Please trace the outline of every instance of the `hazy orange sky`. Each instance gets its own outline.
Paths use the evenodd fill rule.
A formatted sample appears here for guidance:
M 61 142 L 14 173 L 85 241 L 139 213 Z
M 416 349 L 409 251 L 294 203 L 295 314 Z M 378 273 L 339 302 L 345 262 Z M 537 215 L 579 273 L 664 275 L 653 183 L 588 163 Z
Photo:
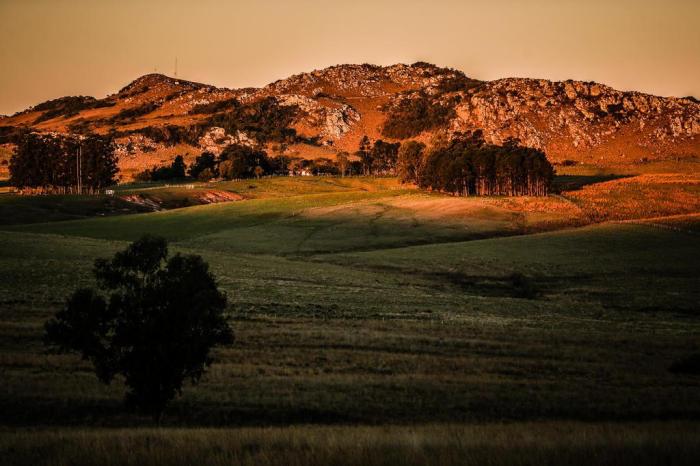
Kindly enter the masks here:
M 0 114 L 9 114 L 45 100 L 66 95 L 91 95 L 104 98 L 140 75 L 155 71 L 172 74 L 176 55 L 181 78 L 228 87 L 260 86 L 292 74 L 340 63 L 376 63 L 381 65 L 422 60 L 460 69 L 473 78 L 492 79 L 509 76 L 593 80 L 621 89 L 634 89 L 661 95 L 700 95 L 700 0 L 533 0 L 327 1 L 261 0 L 255 1 L 173 0 L 163 1 L 107 0 L 0 0 L 0 65 Z

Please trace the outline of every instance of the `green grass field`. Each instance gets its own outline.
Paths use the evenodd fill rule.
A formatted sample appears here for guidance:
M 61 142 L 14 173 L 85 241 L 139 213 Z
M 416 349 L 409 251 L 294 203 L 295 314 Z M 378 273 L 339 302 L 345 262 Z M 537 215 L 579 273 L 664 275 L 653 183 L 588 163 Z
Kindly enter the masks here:
M 314 179 L 267 179 L 216 187 L 243 195 L 249 200 L 151 213 L 41 222 L 44 212 L 0 225 L 0 455 L 11 464 L 194 464 L 205 455 L 218 464 L 591 464 L 691 464 L 699 453 L 700 378 L 668 371 L 673 362 L 700 351 L 700 236 L 650 225 L 608 223 L 578 227 L 586 216 L 561 197 L 533 200 L 461 199 L 425 194 L 397 185 L 393 179 Z M 148 430 L 149 421 L 122 408 L 120 383 L 103 387 L 78 356 L 46 354 L 41 344 L 42 326 L 74 287 L 92 284 L 90 269 L 95 258 L 109 256 L 146 231 L 167 236 L 174 251 L 201 254 L 211 265 L 230 299 L 229 313 L 237 340 L 233 346 L 217 350 L 215 363 L 198 386 L 190 387 L 167 409 L 164 429 Z M 14 197 L 5 199 L 8 212 L 20 212 Z M 513 274 L 524 276 L 529 287 L 525 293 Z

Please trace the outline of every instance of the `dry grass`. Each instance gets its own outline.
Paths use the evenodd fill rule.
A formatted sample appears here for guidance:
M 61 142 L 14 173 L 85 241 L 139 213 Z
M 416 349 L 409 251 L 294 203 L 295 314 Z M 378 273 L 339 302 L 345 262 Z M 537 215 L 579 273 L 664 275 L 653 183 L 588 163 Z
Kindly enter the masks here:
M 364 426 L 338 427 L 297 426 L 278 428 L 207 429 L 166 429 L 23 431 L 0 434 L 0 453 L 6 466 L 39 465 L 63 466 L 98 465 L 257 465 L 313 466 L 318 465 L 442 465 L 580 465 L 641 466 L 662 464 L 695 465 L 700 451 L 700 431 L 694 423 L 617 424 L 586 424 L 564 423 L 397 426 L 371 427 Z
M 648 174 L 588 185 L 579 190 L 568 192 L 564 195 L 582 208 L 590 219 L 595 222 L 609 220 L 623 220 L 696 213 L 700 211 L 700 175 L 690 174 Z
M 647 163 L 624 163 L 609 161 L 602 165 L 591 163 L 581 163 L 569 166 L 555 165 L 556 173 L 560 175 L 587 176 L 626 175 L 630 175 L 676 173 L 696 174 L 700 173 L 700 159 L 696 158 L 686 158 L 678 160 L 661 160 L 651 161 Z
M 185 144 L 180 144 L 172 146 L 165 147 L 153 152 L 147 152 L 137 151 L 133 154 L 120 157 L 118 162 L 120 182 L 124 182 L 132 180 L 135 175 L 144 170 L 159 166 L 169 165 L 177 155 L 182 155 L 186 164 L 190 165 L 194 162 L 195 158 L 200 155 L 201 149 Z
M 323 220 L 332 224 L 352 222 L 358 223 L 358 219 L 365 219 L 377 228 L 384 224 L 403 229 L 415 229 L 430 226 L 436 235 L 439 231 L 451 231 L 454 237 L 471 234 L 490 236 L 546 230 L 579 224 L 583 217 L 581 210 L 570 202 L 557 197 L 539 198 L 479 198 L 449 197 L 415 193 L 404 196 L 309 209 L 301 213 L 302 217 L 312 220 Z

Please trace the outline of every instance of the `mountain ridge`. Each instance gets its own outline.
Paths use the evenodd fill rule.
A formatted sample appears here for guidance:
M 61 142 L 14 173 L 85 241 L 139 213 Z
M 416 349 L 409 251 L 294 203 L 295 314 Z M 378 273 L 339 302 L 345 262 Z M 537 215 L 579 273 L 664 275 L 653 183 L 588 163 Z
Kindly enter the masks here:
M 361 137 L 399 141 L 412 138 L 428 143 L 436 137 L 450 138 L 458 133 L 480 129 L 488 142 L 499 143 L 512 136 L 525 145 L 544 150 L 553 162 L 568 160 L 598 164 L 699 156 L 700 152 L 700 103 L 689 97 L 661 97 L 635 91 L 620 91 L 600 83 L 572 80 L 560 81 L 526 78 L 504 78 L 491 81 L 474 80 L 458 70 L 420 62 L 409 65 L 338 65 L 293 75 L 259 88 L 228 89 L 154 73 L 141 76 L 102 100 L 84 96 L 70 96 L 47 101 L 0 120 L 0 138 L 24 127 L 40 131 L 114 133 L 123 155 L 134 159 L 154 159 L 153 152 L 165 154 L 176 149 L 193 154 L 206 150 L 216 151 L 233 142 L 266 146 L 269 150 L 313 158 L 332 155 L 339 150 L 355 151 Z

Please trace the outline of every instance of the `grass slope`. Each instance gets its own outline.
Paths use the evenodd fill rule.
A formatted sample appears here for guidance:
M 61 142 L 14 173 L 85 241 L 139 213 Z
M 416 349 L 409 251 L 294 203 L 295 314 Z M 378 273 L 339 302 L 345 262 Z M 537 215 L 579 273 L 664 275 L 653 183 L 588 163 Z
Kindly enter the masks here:
M 81 219 L 99 216 L 132 214 L 146 211 L 138 206 L 120 199 L 106 196 L 82 196 L 72 195 L 50 196 L 22 196 L 11 194 L 0 194 L 0 227 L 9 225 L 35 223 L 41 223 L 68 220 Z
M 256 185 L 258 199 L 147 214 L 1 227 L 0 237 L 0 410 L 5 431 L 0 434 L 0 454 L 17 464 L 42 464 L 38 457 L 55 459 L 55 464 L 83 464 L 88 461 L 185 464 L 199 461 L 205 444 L 213 463 L 274 464 L 283 456 L 292 464 L 329 464 L 510 463 L 516 456 L 525 464 L 574 463 L 582 458 L 612 464 L 654 464 L 667 457 L 679 465 L 697 455 L 697 420 L 700 415 L 700 381 L 696 376 L 672 373 L 667 368 L 676 361 L 699 350 L 700 237 L 681 230 L 634 224 L 607 224 L 524 235 L 520 233 L 562 228 L 578 217 L 571 203 L 555 197 L 543 200 L 455 199 L 380 186 L 360 187 L 359 180 L 348 186 L 296 184 L 299 194 L 281 197 L 282 185 Z M 90 270 L 95 258 L 109 256 L 146 231 L 173 239 L 172 250 L 204 255 L 229 295 L 236 344 L 217 351 L 215 364 L 197 387 L 188 387 L 167 411 L 166 423 L 175 426 L 242 426 L 236 430 L 112 430 L 144 423 L 138 415 L 123 411 L 119 381 L 109 388 L 98 384 L 88 365 L 75 356 L 46 354 L 41 343 L 42 326 L 75 287 L 92 285 Z M 284 427 L 301 422 L 348 427 Z M 522 274 L 531 293 L 524 293 L 514 274 Z M 503 421 L 516 424 L 480 426 L 473 423 Z M 414 427 L 364 427 L 368 424 L 422 426 Z M 604 422 L 630 422 L 617 430 Z M 580 419 L 594 424 L 568 423 Z M 280 428 L 251 429 L 260 425 Z
M 231 298 L 231 313 L 238 339 L 233 348 L 220 350 L 217 363 L 199 386 L 188 390 L 169 412 L 173 420 L 198 424 L 317 422 L 411 422 L 554 418 L 595 419 L 656 419 L 660 417 L 694 417 L 700 414 L 697 379 L 668 372 L 671 363 L 697 349 L 698 238 L 681 233 L 627 225 L 612 225 L 581 230 L 382 251 L 300 258 L 230 253 L 174 245 L 176 250 L 198 252 L 209 260 Z M 132 421 L 121 412 L 118 385 L 107 389 L 96 382 L 87 365 L 70 356 L 42 355 L 41 326 L 73 287 L 90 284 L 89 271 L 93 258 L 108 255 L 126 243 L 80 237 L 4 232 L 1 243 L 2 320 L 0 324 L 4 376 L 0 398 L 6 422 L 19 426 L 37 423 L 84 424 L 97 414 L 98 423 L 119 424 Z M 519 298 L 508 276 L 515 271 L 530 275 L 540 293 L 536 300 Z

